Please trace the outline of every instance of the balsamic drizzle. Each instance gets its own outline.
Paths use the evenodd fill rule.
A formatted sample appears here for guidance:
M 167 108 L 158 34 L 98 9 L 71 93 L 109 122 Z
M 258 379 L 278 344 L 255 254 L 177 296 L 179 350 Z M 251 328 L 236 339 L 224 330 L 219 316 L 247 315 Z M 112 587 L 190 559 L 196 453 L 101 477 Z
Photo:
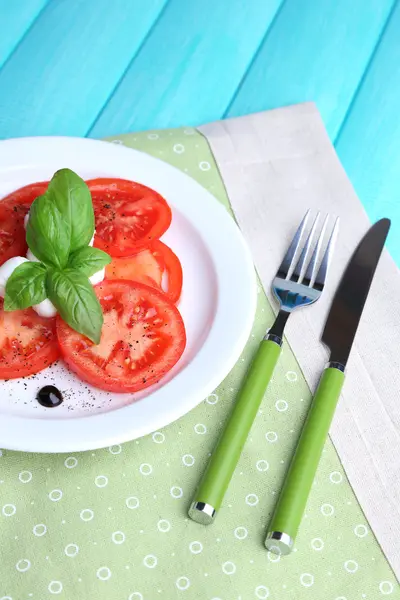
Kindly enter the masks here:
M 41 388 L 38 392 L 36 397 L 39 403 L 40 404 L 45 407 L 52 408 L 59 406 L 63 402 L 63 398 L 62 394 L 56 387 L 51 385 L 48 385 Z

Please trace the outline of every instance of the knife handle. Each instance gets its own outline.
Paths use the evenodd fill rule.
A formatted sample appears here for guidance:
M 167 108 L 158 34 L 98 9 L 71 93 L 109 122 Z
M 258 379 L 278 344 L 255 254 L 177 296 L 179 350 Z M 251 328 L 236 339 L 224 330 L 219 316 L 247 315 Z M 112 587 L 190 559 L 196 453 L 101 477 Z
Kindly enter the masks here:
M 265 544 L 267 549 L 278 554 L 288 554 L 292 549 L 305 508 L 310 491 L 334 414 L 344 381 L 344 371 L 340 368 L 328 366 L 324 371 L 304 425 L 277 504 L 270 524 Z
M 261 343 L 247 374 L 243 385 L 236 400 L 233 410 L 210 459 L 206 471 L 196 492 L 196 496 L 189 510 L 189 515 L 193 520 L 202 524 L 208 524 L 212 523 L 219 509 L 243 448 L 280 354 L 281 346 L 279 342 L 264 339 Z

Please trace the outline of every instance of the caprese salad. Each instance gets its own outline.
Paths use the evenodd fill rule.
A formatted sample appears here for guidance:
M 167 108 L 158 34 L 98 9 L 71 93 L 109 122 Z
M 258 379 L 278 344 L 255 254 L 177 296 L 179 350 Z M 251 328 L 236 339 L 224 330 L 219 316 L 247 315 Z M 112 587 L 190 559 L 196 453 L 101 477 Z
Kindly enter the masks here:
M 180 297 L 182 286 L 182 269 L 178 256 L 159 239 L 171 224 L 171 210 L 165 199 L 152 189 L 132 181 L 108 178 L 93 179 L 86 182 L 70 169 L 60 169 L 50 181 L 31 184 L 11 193 L 0 201 L 0 379 L 20 378 L 39 372 L 60 358 L 83 380 L 98 388 L 114 392 L 137 392 L 157 382 L 177 363 L 184 350 L 186 339 L 184 323 L 176 305 Z

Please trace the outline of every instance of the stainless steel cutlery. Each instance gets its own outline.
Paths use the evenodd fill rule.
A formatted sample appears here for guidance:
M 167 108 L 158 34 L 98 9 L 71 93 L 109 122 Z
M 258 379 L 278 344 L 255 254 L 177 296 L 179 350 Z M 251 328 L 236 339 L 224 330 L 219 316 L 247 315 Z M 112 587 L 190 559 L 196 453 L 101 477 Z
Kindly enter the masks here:
M 285 325 L 290 315 L 298 308 L 309 306 L 318 300 L 323 292 L 338 230 L 338 219 L 331 225 L 331 218 L 327 216 L 320 227 L 320 213 L 312 219 L 309 210 L 300 224 L 272 282 L 272 288 L 279 305 L 279 311 L 273 325 L 263 339 L 247 374 L 231 414 L 212 455 L 189 510 L 189 515 L 193 520 L 203 524 L 210 524 L 215 519 L 280 354 L 282 345 Z M 269 527 L 265 543 L 267 549 L 278 554 L 288 554 L 292 549 L 344 381 L 347 362 L 361 316 L 390 226 L 389 219 L 382 219 L 371 227 L 359 244 L 346 269 L 333 301 L 322 336 L 322 341 L 330 350 L 330 361 L 323 373 L 304 426 Z

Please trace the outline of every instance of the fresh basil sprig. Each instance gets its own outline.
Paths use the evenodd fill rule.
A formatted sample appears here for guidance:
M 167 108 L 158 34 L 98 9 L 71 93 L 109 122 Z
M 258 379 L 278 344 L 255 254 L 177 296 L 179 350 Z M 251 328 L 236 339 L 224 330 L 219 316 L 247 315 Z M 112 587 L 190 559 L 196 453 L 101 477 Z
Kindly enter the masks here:
M 25 262 L 18 266 L 13 272 L 6 284 L 6 293 L 4 303 L 4 310 L 11 311 L 24 309 L 41 302 L 47 298 L 46 284 L 46 267 L 42 264 L 38 262 Z
M 37 259 L 38 259 L 48 266 L 54 266 L 60 268 L 64 268 L 68 260 L 70 245 L 70 224 L 66 216 L 62 214 L 52 200 L 51 196 L 46 193 L 35 200 L 30 209 L 26 235 L 27 244 Z
M 88 246 L 80 249 L 71 254 L 68 261 L 68 267 L 71 269 L 76 269 L 83 273 L 88 277 L 89 277 L 102 269 L 111 262 L 110 256 L 102 250 Z
M 90 191 L 87 185 L 76 173 L 69 169 L 61 169 L 55 173 L 49 184 L 46 195 L 50 196 L 52 201 L 68 223 L 69 227 L 69 252 L 71 253 L 88 245 L 93 236 L 95 228 L 95 221 L 92 200 Z
M 56 308 L 65 322 L 97 344 L 100 340 L 103 321 L 102 309 L 88 278 L 111 262 L 110 256 L 101 250 L 87 246 L 94 235 L 94 213 L 90 191 L 85 182 L 75 173 L 69 169 L 61 169 L 55 173 L 44 194 L 35 199 L 30 209 L 26 235 L 28 246 L 39 262 L 27 262 L 17 267 L 7 281 L 4 305 L 4 309 L 8 311 L 24 309 L 39 303 L 48 297 Z
M 49 269 L 47 275 L 47 289 L 48 297 L 57 309 L 62 319 L 68 323 L 73 329 L 86 336 L 96 344 L 100 341 L 103 318 L 102 311 L 92 285 L 90 283 L 87 276 L 77 270 L 69 269 L 61 270 Z
M 27 242 L 30 249 L 37 258 L 49 266 L 64 268 L 70 254 L 88 245 L 94 233 L 94 214 L 90 190 L 84 181 L 75 173 L 69 169 L 61 169 L 55 173 L 45 193 L 34 201 L 31 207 L 27 230 Z

